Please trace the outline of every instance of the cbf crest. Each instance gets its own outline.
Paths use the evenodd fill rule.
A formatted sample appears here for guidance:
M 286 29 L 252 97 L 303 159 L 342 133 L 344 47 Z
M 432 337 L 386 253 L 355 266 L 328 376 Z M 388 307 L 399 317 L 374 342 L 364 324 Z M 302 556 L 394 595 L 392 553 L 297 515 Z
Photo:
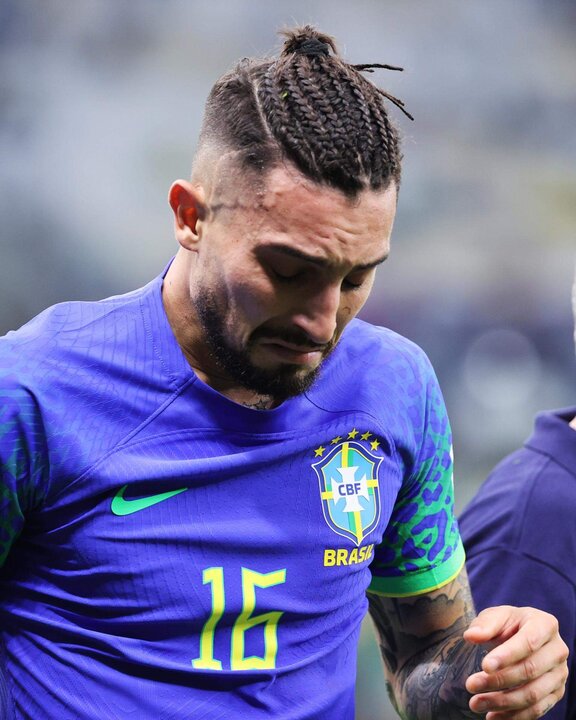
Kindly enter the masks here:
M 375 455 L 362 444 L 354 439 L 340 442 L 341 438 L 337 438 L 331 442 L 336 445 L 320 460 L 312 465 L 319 479 L 321 501 L 324 517 L 329 527 L 336 533 L 349 539 L 358 546 L 362 541 L 377 525 L 380 518 L 381 502 L 378 480 L 378 470 L 383 458 Z M 379 441 L 366 442 L 372 451 L 378 448 Z M 323 455 L 326 449 L 321 447 L 315 451 L 317 455 Z M 359 438 L 366 441 L 372 434 L 366 433 Z M 353 431 L 348 435 L 354 437 L 357 432 Z

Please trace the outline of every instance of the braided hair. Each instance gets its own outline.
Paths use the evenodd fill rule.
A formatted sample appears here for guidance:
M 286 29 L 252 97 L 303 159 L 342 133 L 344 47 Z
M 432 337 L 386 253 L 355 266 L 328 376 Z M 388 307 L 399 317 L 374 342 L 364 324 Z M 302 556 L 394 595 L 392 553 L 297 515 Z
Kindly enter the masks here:
M 386 98 L 412 118 L 403 108 L 403 103 L 369 81 L 362 73 L 378 67 L 397 70 L 402 68 L 379 64 L 349 65 L 338 55 L 334 39 L 307 25 L 282 33 L 287 37 L 279 58 L 264 60 L 245 58 L 215 84 L 208 98 L 200 140 L 200 148 L 205 143 L 216 143 L 219 147 L 239 153 L 242 168 L 264 171 L 287 159 L 312 181 L 336 188 L 352 198 L 365 189 L 386 189 L 392 180 L 400 185 L 401 163 L 398 132 L 389 119 L 384 103 Z

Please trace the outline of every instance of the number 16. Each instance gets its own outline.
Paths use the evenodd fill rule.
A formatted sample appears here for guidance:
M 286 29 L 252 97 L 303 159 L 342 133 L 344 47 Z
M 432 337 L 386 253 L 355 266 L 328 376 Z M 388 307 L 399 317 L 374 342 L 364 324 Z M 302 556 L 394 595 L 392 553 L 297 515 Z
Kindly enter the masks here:
M 252 615 L 256 605 L 256 588 L 268 588 L 285 582 L 286 570 L 284 569 L 262 574 L 247 568 L 242 568 L 242 587 L 243 607 L 232 628 L 230 666 L 232 670 L 265 669 L 275 668 L 278 647 L 277 634 L 277 625 L 284 612 L 274 611 L 258 615 Z M 222 670 L 222 662 L 214 658 L 214 635 L 216 627 L 223 615 L 225 608 L 224 567 L 210 567 L 203 570 L 203 583 L 212 585 L 212 611 L 202 630 L 200 637 L 200 656 L 192 661 L 193 667 L 199 669 Z M 260 624 L 264 624 L 264 656 L 244 657 L 244 636 L 246 631 Z

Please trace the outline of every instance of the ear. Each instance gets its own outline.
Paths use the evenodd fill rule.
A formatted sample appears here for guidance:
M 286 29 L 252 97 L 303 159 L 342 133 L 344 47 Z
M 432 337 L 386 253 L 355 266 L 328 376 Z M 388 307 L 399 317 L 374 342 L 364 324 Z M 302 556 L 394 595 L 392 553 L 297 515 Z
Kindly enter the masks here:
M 170 188 L 168 199 L 174 214 L 174 226 L 176 239 L 183 248 L 189 250 L 195 250 L 200 238 L 200 232 L 199 223 L 205 218 L 206 210 L 204 191 L 202 187 L 185 180 L 176 180 Z

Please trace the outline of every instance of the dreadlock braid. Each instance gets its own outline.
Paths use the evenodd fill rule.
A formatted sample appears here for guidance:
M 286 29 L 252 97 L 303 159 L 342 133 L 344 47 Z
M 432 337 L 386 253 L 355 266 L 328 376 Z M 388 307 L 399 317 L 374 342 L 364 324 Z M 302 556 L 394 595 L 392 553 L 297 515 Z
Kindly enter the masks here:
M 352 65 L 345 63 L 337 53 L 334 39 L 308 26 L 284 32 L 286 39 L 280 57 L 274 60 L 244 60 L 215 85 L 208 100 L 200 142 L 210 138 L 240 153 L 242 163 L 262 171 L 287 158 L 304 174 L 316 182 L 334 186 L 352 197 L 364 189 L 385 189 L 392 180 L 399 186 L 401 169 L 398 132 L 389 119 L 383 99 L 391 101 L 407 115 L 402 102 L 367 80 L 360 72 L 372 72 L 375 67 L 400 70 L 392 66 L 377 64 Z

